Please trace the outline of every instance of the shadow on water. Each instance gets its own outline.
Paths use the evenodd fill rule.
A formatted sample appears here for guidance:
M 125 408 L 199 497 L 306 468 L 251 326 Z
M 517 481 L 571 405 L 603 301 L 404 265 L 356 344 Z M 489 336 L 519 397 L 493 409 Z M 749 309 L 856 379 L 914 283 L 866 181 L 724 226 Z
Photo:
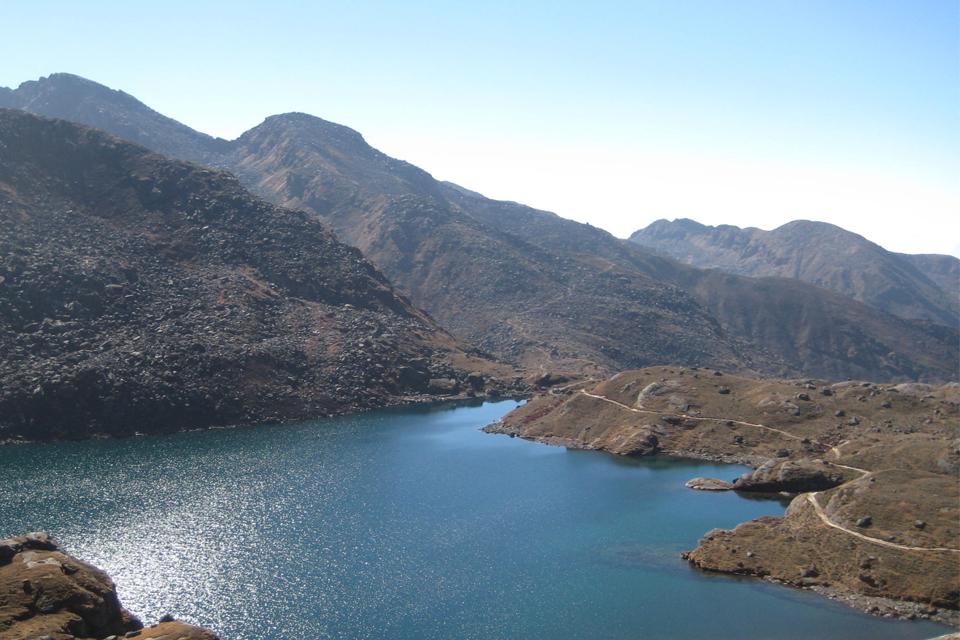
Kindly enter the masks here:
M 777 493 L 769 493 L 747 492 L 739 491 L 735 494 L 741 499 L 749 501 L 762 502 L 777 502 L 786 509 L 796 496 L 794 495 L 784 495 Z

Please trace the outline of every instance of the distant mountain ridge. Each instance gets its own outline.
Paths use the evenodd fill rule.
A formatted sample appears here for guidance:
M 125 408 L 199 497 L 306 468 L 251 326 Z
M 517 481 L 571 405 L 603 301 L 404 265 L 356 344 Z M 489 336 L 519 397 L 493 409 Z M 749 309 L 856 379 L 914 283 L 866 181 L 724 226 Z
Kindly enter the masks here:
M 132 96 L 122 91 L 112 89 L 73 74 L 59 73 L 39 80 L 24 82 L 15 90 L 0 87 L 0 108 L 13 108 L 51 117 L 59 117 L 102 129 L 165 155 L 180 157 L 186 153 L 197 159 L 221 152 L 226 141 L 198 132 L 151 109 Z M 67 113 L 73 117 L 64 117 Z
M 0 101 L 55 117 L 87 122 L 146 145 L 163 138 L 165 154 L 235 172 L 246 187 L 280 205 L 314 212 L 348 243 L 360 249 L 394 284 L 447 328 L 493 354 L 532 369 L 600 372 L 670 362 L 789 375 L 891 379 L 955 377 L 957 331 L 904 321 L 797 280 L 744 278 L 700 270 L 661 256 L 595 228 L 514 203 L 491 200 L 460 186 L 439 182 L 423 170 L 373 149 L 353 130 L 300 112 L 272 116 L 234 141 L 218 141 L 157 115 L 139 102 L 118 101 L 114 92 L 91 81 L 76 82 L 55 74 L 27 93 L 47 96 L 43 101 L 23 101 L 20 90 L 0 92 Z M 101 100 L 126 105 L 136 113 L 112 115 L 113 107 L 100 110 L 94 123 L 90 107 L 73 109 L 70 105 L 94 105 Z
M 899 254 L 888 251 L 861 236 L 828 223 L 803 220 L 793 221 L 770 231 L 726 225 L 709 226 L 687 219 L 659 220 L 631 235 L 630 241 L 696 267 L 720 269 L 734 274 L 794 278 L 832 290 L 903 318 L 927 320 L 949 326 L 957 326 L 960 321 L 960 260 L 952 256 Z

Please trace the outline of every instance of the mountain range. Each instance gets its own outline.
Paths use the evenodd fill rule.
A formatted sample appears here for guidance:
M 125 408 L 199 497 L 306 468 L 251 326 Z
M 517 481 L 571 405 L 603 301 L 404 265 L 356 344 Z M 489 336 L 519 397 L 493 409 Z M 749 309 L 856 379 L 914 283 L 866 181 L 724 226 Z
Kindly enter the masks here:
M 630 240 L 642 246 L 694 266 L 719 269 L 740 275 L 795 278 L 842 294 L 894 315 L 909 319 L 922 319 L 954 327 L 960 316 L 960 259 L 943 255 L 913 255 L 890 252 L 861 236 L 829 223 L 797 220 L 769 231 L 753 228 L 741 228 L 729 225 L 709 226 L 687 219 L 659 220 L 631 235 Z
M 0 91 L 0 105 L 90 125 L 172 157 L 234 173 L 245 188 L 280 206 L 301 211 L 329 226 L 341 240 L 359 249 L 402 293 L 459 338 L 502 360 L 533 371 L 596 373 L 669 362 L 781 375 L 890 379 L 949 379 L 956 376 L 958 334 L 956 318 L 937 308 L 902 317 L 795 277 L 753 277 L 693 266 L 598 229 L 512 202 L 491 200 L 465 188 L 436 180 L 424 170 L 375 150 L 354 130 L 300 112 L 272 116 L 232 141 L 210 137 L 158 113 L 127 94 L 70 74 L 57 74 Z M 942 279 L 949 279 L 950 266 L 937 263 Z
M 0 108 L 0 404 L 0 441 L 128 434 L 313 417 L 399 403 L 409 398 L 512 393 L 516 372 L 465 347 L 402 296 L 355 248 L 342 244 L 312 215 L 271 205 L 247 192 L 231 174 L 169 159 L 93 128 Z

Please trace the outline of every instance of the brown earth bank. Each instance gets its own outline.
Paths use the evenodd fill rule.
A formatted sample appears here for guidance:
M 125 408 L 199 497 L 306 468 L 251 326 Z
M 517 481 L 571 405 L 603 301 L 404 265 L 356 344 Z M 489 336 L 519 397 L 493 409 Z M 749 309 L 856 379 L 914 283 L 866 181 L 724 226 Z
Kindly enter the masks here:
M 458 341 L 400 294 L 356 249 L 340 243 L 314 216 L 273 206 L 247 193 L 231 175 L 166 158 L 88 127 L 0 108 L 0 441 L 78 438 L 305 419 L 413 401 L 515 395 L 525 389 L 517 371 Z
M 693 478 L 687 486 L 704 490 L 733 490 L 794 496 L 783 517 L 762 517 L 729 530 L 710 530 L 684 558 L 703 570 L 758 577 L 816 591 L 877 615 L 929 618 L 960 625 L 960 384 L 939 385 L 754 379 L 709 369 L 662 366 L 624 372 L 603 381 L 587 380 L 555 387 L 524 404 L 485 430 L 559 445 L 633 456 L 662 454 L 744 464 L 756 470 L 728 480 Z
M 126 637 L 144 640 L 219 640 L 213 632 L 178 621 L 167 615 L 156 625 L 144 627 L 141 621 L 122 607 L 111 579 L 102 570 L 66 554 L 47 534 L 37 532 L 0 540 L 0 640 L 112 640 Z

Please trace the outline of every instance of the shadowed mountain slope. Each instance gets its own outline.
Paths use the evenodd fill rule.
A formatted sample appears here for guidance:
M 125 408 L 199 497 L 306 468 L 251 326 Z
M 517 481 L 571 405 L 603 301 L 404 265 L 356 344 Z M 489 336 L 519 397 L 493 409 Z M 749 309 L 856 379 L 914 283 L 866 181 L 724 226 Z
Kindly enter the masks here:
M 732 273 L 751 276 L 770 276 L 799 279 L 853 298 L 874 307 L 907 319 L 923 319 L 950 326 L 960 324 L 960 260 L 951 256 L 898 254 L 890 252 L 858 235 L 828 223 L 798 220 L 769 231 L 725 225 L 715 227 L 703 225 L 691 220 L 682 219 L 672 221 L 660 220 L 633 234 L 630 241 L 694 266 L 720 269 Z
M 356 249 L 340 243 L 312 214 L 275 207 L 247 193 L 232 175 L 168 159 L 102 132 L 60 120 L 48 120 L 17 111 L 0 110 L 0 353 L 0 439 L 78 437 L 98 433 L 120 434 L 310 417 L 400 402 L 409 397 L 509 391 L 513 371 L 465 351 L 425 313 L 410 305 Z
M 229 169 L 250 189 L 278 204 L 312 211 L 331 226 L 341 239 L 361 249 L 398 287 L 445 326 L 484 349 L 530 368 L 588 371 L 642 366 L 660 362 L 679 362 L 782 374 L 895 378 L 947 378 L 955 375 L 956 332 L 925 329 L 793 280 L 763 283 L 747 278 L 724 279 L 652 253 L 598 229 L 513 203 L 490 200 L 456 185 L 435 181 L 428 173 L 373 149 L 353 130 L 308 115 L 296 113 L 272 116 L 234 141 L 218 145 L 212 156 L 203 145 L 209 138 L 200 133 L 172 155 Z M 59 75 L 39 81 L 50 86 L 48 93 L 77 91 L 76 83 L 61 83 Z M 96 94 L 111 91 L 90 82 L 72 102 L 96 101 Z M 47 115 L 83 120 L 84 114 L 65 109 Z M 15 102 L 19 91 L 8 91 L 7 102 Z M 782 310 L 784 300 L 792 301 L 789 314 Z M 861 357 L 851 360 L 848 355 L 852 348 Z M 69 105 L 66 99 L 47 104 Z

